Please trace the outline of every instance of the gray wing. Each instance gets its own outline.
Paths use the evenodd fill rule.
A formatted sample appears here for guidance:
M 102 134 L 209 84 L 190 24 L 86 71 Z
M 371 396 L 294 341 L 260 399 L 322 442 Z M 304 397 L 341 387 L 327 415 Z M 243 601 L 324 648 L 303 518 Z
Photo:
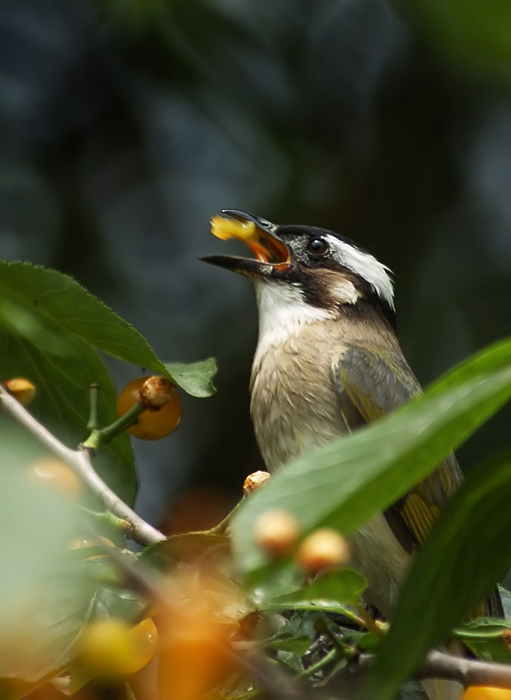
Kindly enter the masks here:
M 341 410 L 350 429 L 377 419 L 398 408 L 409 399 L 421 392 L 421 388 L 401 353 L 386 352 L 384 355 L 378 346 L 368 344 L 351 348 L 343 353 L 335 370 L 334 379 Z M 400 500 L 385 511 L 385 517 L 402 546 L 411 553 L 416 546 L 424 543 L 438 517 L 440 509 L 462 482 L 463 475 L 455 458 L 452 454 L 425 479 Z M 481 607 L 473 613 L 473 617 L 485 614 L 497 617 L 504 617 L 503 606 L 496 587 Z
M 363 346 L 351 347 L 344 352 L 335 371 L 335 381 L 341 409 L 350 428 L 374 421 L 399 407 L 422 390 L 402 354 L 393 352 L 383 351 L 377 346 L 368 344 Z M 396 535 L 408 551 L 415 545 L 421 545 L 425 540 L 438 516 L 440 509 L 462 481 L 462 473 L 456 460 L 452 454 L 428 477 L 388 510 L 385 515 Z

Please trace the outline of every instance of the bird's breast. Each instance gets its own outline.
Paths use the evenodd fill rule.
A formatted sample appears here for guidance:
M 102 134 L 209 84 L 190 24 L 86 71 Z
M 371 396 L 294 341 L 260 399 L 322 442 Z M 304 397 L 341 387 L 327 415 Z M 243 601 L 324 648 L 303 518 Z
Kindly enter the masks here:
M 321 328 L 307 326 L 290 333 L 276 333 L 272 344 L 266 336 L 259 345 L 253 364 L 251 386 L 251 409 L 255 433 L 267 470 L 272 471 L 293 458 L 348 432 L 334 385 L 334 370 L 345 346 L 339 341 L 333 346 L 323 338 Z M 397 541 L 383 515 L 379 515 L 349 537 L 353 563 L 366 575 L 370 584 L 368 598 L 387 616 L 394 603 L 400 582 L 407 568 L 409 557 Z
M 252 370 L 251 391 L 251 411 L 255 433 L 266 467 L 271 471 L 294 457 L 322 444 L 347 431 L 339 406 L 333 382 L 333 361 L 338 359 L 342 350 L 338 345 L 330 351 L 318 328 L 304 327 L 281 337 L 275 344 L 261 346 L 264 352 L 256 352 Z

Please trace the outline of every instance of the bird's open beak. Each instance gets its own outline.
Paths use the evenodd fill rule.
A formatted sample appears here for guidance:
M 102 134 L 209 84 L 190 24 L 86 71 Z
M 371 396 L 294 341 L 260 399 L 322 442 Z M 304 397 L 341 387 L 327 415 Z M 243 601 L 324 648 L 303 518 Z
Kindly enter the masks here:
M 290 253 L 287 247 L 276 232 L 277 226 L 265 220 L 250 214 L 237 210 L 222 210 L 222 215 L 213 217 L 211 222 L 213 234 L 222 239 L 237 238 L 245 243 L 254 254 L 255 258 L 245 258 L 234 256 L 221 256 L 217 255 L 201 257 L 201 260 L 247 276 L 267 276 L 287 270 L 290 265 Z

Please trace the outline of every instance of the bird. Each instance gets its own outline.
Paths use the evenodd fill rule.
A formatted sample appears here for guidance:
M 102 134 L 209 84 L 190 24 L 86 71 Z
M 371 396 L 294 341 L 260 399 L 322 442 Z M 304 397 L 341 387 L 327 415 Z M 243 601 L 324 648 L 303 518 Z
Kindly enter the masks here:
M 259 316 L 259 335 L 251 372 L 251 414 L 256 439 L 267 469 L 271 473 L 293 459 L 390 413 L 421 392 L 421 387 L 405 358 L 398 339 L 393 280 L 390 270 L 369 252 L 347 237 L 327 229 L 305 225 L 276 225 L 260 217 L 235 209 L 222 210 L 222 218 L 249 231 L 244 240 L 255 254 L 254 258 L 219 255 L 202 257 L 207 262 L 248 277 L 254 284 Z M 352 563 L 369 581 L 365 599 L 387 619 L 391 619 L 401 585 L 415 551 L 424 544 L 442 508 L 463 481 L 463 475 L 454 455 L 449 455 L 426 479 L 348 538 Z M 431 698 L 449 698 L 457 696 L 445 682 L 435 682 L 426 689 Z M 502 605 L 496 589 L 484 604 L 484 614 L 503 617 Z

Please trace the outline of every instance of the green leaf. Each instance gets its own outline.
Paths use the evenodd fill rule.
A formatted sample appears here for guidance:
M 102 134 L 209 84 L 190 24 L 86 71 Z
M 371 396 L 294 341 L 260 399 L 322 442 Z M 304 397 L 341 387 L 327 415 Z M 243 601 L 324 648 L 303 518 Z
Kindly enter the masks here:
M 371 676 L 371 689 L 378 689 L 378 699 L 390 700 L 402 681 L 411 675 L 422 660 L 427 650 L 444 641 L 451 629 L 478 606 L 498 580 L 504 576 L 511 564 L 511 461 L 508 457 L 483 464 L 469 474 L 466 481 L 443 511 L 427 542 L 415 561 L 403 588 L 390 630 L 383 643 Z
M 278 651 L 276 657 L 278 662 L 291 669 L 295 673 L 300 675 L 304 671 L 300 656 L 294 653 L 286 651 Z
M 511 624 L 504 620 L 488 618 L 480 618 L 472 622 L 467 623 L 454 631 L 453 636 L 462 640 L 465 645 L 471 650 L 476 657 L 483 660 L 504 663 L 511 663 L 511 652 L 509 648 L 509 641 L 505 644 L 504 639 L 511 638 Z
M 30 409 L 32 414 L 63 442 L 73 448 L 87 437 L 86 424 L 88 419 L 89 407 L 87 388 L 92 383 L 98 383 L 101 387 L 98 410 L 100 420 L 106 425 L 118 418 L 115 411 L 116 389 L 100 357 L 93 347 L 46 314 L 19 301 L 15 297 L 0 293 L 0 361 L 3 377 L 24 376 L 33 381 L 37 388 L 36 398 Z M 95 460 L 95 468 L 104 480 L 128 503 L 133 503 L 137 485 L 131 445 L 127 434 L 122 434 L 101 450 Z
M 280 567 L 278 563 L 267 572 L 268 576 L 261 576 L 254 580 L 254 584 L 249 591 L 250 596 L 257 608 L 262 608 L 283 596 L 297 591 L 305 584 L 305 580 L 303 572 L 294 567 L 286 566 L 284 561 Z
M 305 534 L 319 527 L 330 526 L 348 534 L 393 503 L 423 478 L 511 397 L 511 341 L 506 341 L 483 352 L 461 365 L 428 392 L 387 417 L 346 437 L 339 438 L 325 446 L 295 460 L 276 473 L 265 487 L 243 503 L 232 523 L 233 551 L 240 569 L 255 579 L 262 580 L 272 568 L 283 565 L 271 561 L 250 536 L 257 518 L 271 508 L 286 509 L 297 518 Z
M 310 639 L 306 638 L 296 638 L 290 637 L 286 639 L 284 638 L 273 641 L 267 644 L 267 648 L 280 651 L 284 651 L 301 656 L 306 653 L 311 643 Z
M 93 347 L 115 358 L 164 375 L 173 380 L 194 396 L 209 396 L 213 392 L 211 379 L 217 368 L 213 359 L 189 365 L 176 363 L 176 377 L 156 355 L 146 339 L 134 328 L 70 277 L 59 272 L 23 262 L 12 262 L 0 261 L 0 296 L 20 302 L 27 308 L 49 317 Z
M 325 573 L 301 590 L 275 598 L 272 602 L 286 604 L 300 602 L 317 603 L 318 601 L 339 603 L 343 605 L 356 605 L 360 603 L 361 595 L 367 587 L 367 582 L 363 575 L 352 569 L 346 568 Z
M 316 626 L 318 619 L 322 619 L 321 612 L 313 611 L 308 611 L 304 613 L 290 615 L 290 619 L 287 619 L 284 625 L 267 643 L 272 643 L 279 640 L 292 638 L 297 639 L 307 638 L 310 644 L 314 640 L 317 635 Z
M 54 609 L 53 603 L 45 607 L 48 598 L 60 597 L 55 586 L 47 584 L 63 566 L 68 544 L 82 525 L 78 509 L 59 493 L 32 482 L 27 476 L 30 465 L 36 459 L 46 455 L 30 435 L 2 417 L 0 421 L 0 456 L 1 472 L 0 505 L 0 550 L 2 554 L 2 574 L 0 578 L 0 647 L 10 653 L 0 655 L 0 677 L 21 677 L 30 682 L 44 675 L 49 665 L 58 664 L 59 655 L 55 650 L 52 639 L 46 633 L 46 612 Z M 24 639 L 18 647 L 13 640 Z
M 323 613 L 332 613 L 337 615 L 341 615 L 352 621 L 360 624 L 361 621 L 353 609 L 344 604 L 326 599 L 320 599 L 318 600 L 295 601 L 283 602 L 281 603 L 276 601 L 263 604 L 259 609 L 270 612 L 285 612 L 290 610 L 298 612 Z
M 58 272 L 25 263 L 0 261 L 0 357 L 2 372 L 0 379 L 17 376 L 27 377 L 37 385 L 38 393 L 31 410 L 39 421 L 70 447 L 75 447 L 85 438 L 89 410 L 87 388 L 92 383 L 100 384 L 99 419 L 103 426 L 116 420 L 115 403 L 117 391 L 96 349 L 113 357 L 168 376 L 194 396 L 207 396 L 213 393 L 211 381 L 216 367 L 214 359 L 188 366 L 181 364 L 175 366 L 176 376 L 160 361 L 142 335 L 71 278 Z M 125 432 L 100 451 L 94 465 L 102 477 L 126 503 L 133 503 L 137 486 L 130 438 Z
M 12 262 L 0 261 L 0 291 L 7 295 L 50 317 L 92 346 L 116 358 L 167 375 L 166 368 L 140 333 L 70 277 L 59 272 L 23 262 Z
M 218 370 L 217 364 L 214 358 L 189 364 L 179 363 L 166 363 L 165 366 L 174 381 L 183 389 L 192 396 L 200 398 L 208 397 L 214 394 L 216 390 L 213 384 L 213 380 Z
M 499 586 L 498 588 L 501 599 L 503 606 L 506 620 L 511 620 L 511 592 L 502 586 Z

